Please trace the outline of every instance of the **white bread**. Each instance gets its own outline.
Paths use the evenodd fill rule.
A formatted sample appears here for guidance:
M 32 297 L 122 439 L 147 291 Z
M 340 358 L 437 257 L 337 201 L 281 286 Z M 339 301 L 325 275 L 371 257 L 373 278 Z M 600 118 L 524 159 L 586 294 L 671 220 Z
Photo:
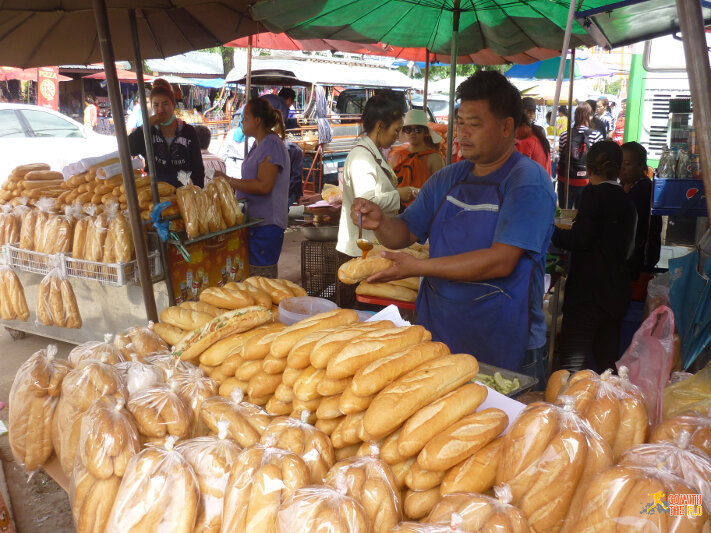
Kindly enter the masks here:
M 357 287 L 355 292 L 359 295 L 376 297 L 405 302 L 416 302 L 418 292 L 407 287 L 391 283 L 370 283 L 363 281 Z
M 341 265 L 338 270 L 338 277 L 341 282 L 347 284 L 354 284 L 363 281 L 374 274 L 390 268 L 393 265 L 391 260 L 372 254 L 364 258 L 355 258 Z
M 495 482 L 503 442 L 503 438 L 497 438 L 462 462 L 446 472 L 441 481 L 440 491 L 442 495 L 458 492 L 484 493 L 492 488 Z
M 289 352 L 297 342 L 308 334 L 316 331 L 351 324 L 359 321 L 358 316 L 355 311 L 351 310 L 338 309 L 336 310 L 318 314 L 304 320 L 298 322 L 284 329 L 273 341 L 269 352 L 275 357 L 282 358 L 287 357 Z
M 160 314 L 160 321 L 181 329 L 191 331 L 201 327 L 215 317 L 213 315 L 177 306 L 165 308 Z

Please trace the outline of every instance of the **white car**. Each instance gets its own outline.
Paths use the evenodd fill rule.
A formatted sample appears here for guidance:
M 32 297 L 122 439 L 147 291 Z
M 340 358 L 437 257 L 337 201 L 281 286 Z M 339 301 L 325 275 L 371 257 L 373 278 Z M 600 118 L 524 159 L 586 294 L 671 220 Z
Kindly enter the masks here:
M 53 170 L 61 171 L 64 166 L 84 158 L 103 155 L 117 150 L 117 142 L 114 136 L 101 135 L 59 112 L 33 105 L 0 103 L 0 183 L 4 182 L 13 169 L 19 165 L 31 163 L 48 163 Z

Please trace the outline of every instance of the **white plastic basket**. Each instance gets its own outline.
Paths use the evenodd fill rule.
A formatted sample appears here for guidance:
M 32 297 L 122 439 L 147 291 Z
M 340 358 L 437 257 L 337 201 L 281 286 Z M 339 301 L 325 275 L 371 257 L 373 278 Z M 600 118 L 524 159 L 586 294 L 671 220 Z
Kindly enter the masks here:
M 139 277 L 137 262 L 135 259 L 126 263 L 105 263 L 76 259 L 69 257 L 65 258 L 66 275 L 70 277 L 93 280 L 105 285 L 116 286 L 122 286 L 132 283 L 138 283 Z M 148 258 L 152 277 L 161 275 L 161 267 L 159 255 L 157 251 L 149 252 Z
M 19 270 L 40 274 L 46 274 L 56 266 L 56 254 L 48 254 L 20 248 L 15 245 L 7 245 L 10 266 Z

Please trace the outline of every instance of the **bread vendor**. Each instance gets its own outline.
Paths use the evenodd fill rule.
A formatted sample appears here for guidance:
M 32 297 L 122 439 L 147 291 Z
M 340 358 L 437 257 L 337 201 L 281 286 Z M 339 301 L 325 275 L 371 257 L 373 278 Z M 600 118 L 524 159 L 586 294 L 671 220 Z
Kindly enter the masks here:
M 461 101 L 456 121 L 460 145 L 464 160 L 438 171 L 425 183 L 414 203 L 399 217 L 387 217 L 376 204 L 361 198 L 355 199 L 350 216 L 355 222 L 361 212 L 363 228 L 373 230 L 377 239 L 387 248 L 400 249 L 429 239 L 430 259 L 418 259 L 405 253 L 382 253 L 394 262 L 392 267 L 369 278 L 368 282 L 381 282 L 417 276 L 423 277 L 416 303 L 418 322 L 431 331 L 433 339 L 446 343 L 452 351 L 472 354 L 481 361 L 514 371 L 519 371 L 545 380 L 546 326 L 543 310 L 545 255 L 553 232 L 556 198 L 550 178 L 541 166 L 516 151 L 514 133 L 521 119 L 522 105 L 520 93 L 502 74 L 492 71 L 481 71 L 464 81 L 457 89 L 457 96 Z

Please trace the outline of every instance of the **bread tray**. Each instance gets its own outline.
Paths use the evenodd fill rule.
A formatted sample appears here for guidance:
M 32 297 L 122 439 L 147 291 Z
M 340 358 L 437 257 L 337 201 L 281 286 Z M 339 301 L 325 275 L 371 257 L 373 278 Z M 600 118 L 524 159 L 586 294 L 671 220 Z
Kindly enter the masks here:
M 479 374 L 482 374 L 493 377 L 495 372 L 499 372 L 505 379 L 512 380 L 517 377 L 521 386 L 507 394 L 508 397 L 514 398 L 532 389 L 539 381 L 537 378 L 487 364 L 485 363 L 479 362 Z
M 57 254 L 48 254 L 20 248 L 15 245 L 8 245 L 7 247 L 9 262 L 10 266 L 16 269 L 43 275 L 48 273 L 57 266 Z M 63 268 L 61 259 L 58 267 Z M 66 258 L 69 254 L 64 254 Z
M 105 263 L 76 259 L 66 256 L 65 261 L 66 275 L 70 277 L 96 281 L 104 285 L 115 286 L 119 287 L 132 283 L 139 283 L 139 274 L 136 260 L 124 263 Z M 148 254 L 149 264 L 152 278 L 159 277 L 162 273 L 160 257 L 158 251 L 153 251 Z

